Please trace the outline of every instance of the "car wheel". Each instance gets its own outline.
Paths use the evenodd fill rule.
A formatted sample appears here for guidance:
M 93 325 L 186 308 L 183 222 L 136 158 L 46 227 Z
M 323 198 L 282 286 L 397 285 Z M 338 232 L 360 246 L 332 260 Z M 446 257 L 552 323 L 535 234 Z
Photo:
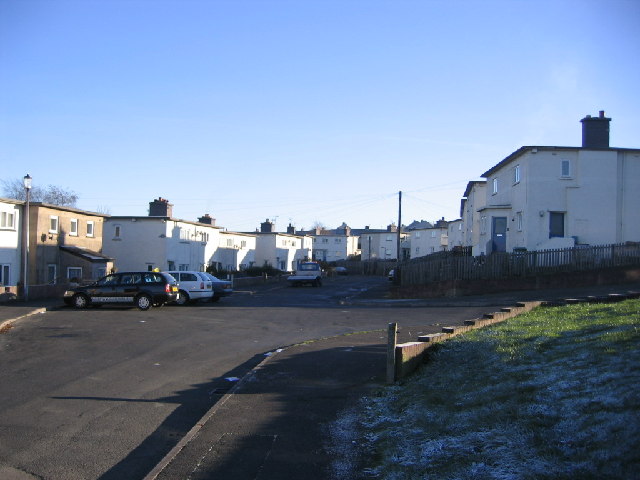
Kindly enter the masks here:
M 76 294 L 73 298 L 73 306 L 78 309 L 82 309 L 88 307 L 89 303 L 89 299 L 86 295 L 82 294 Z
M 183 290 L 179 290 L 177 298 L 176 300 L 176 304 L 180 305 L 184 305 L 188 303 L 190 299 L 188 293 Z
M 136 306 L 141 310 L 148 310 L 152 305 L 152 300 L 150 296 L 145 294 L 142 294 L 136 298 Z

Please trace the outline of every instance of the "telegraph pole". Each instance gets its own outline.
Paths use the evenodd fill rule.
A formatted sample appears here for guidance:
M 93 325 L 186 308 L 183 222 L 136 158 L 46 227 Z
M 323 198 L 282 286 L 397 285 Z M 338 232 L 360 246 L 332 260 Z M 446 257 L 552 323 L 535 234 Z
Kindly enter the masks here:
M 399 191 L 398 221 L 397 232 L 397 260 L 395 273 L 394 277 L 394 283 L 399 284 L 400 280 L 400 272 L 401 250 L 401 228 L 402 222 L 401 224 L 402 202 L 402 191 Z

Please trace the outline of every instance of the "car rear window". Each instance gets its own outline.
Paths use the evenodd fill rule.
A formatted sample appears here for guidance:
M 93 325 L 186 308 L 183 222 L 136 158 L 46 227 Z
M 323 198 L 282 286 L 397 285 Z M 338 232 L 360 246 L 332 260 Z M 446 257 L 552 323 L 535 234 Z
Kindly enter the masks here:
M 158 273 L 145 273 L 143 277 L 144 283 L 163 283 L 164 281 L 164 277 Z

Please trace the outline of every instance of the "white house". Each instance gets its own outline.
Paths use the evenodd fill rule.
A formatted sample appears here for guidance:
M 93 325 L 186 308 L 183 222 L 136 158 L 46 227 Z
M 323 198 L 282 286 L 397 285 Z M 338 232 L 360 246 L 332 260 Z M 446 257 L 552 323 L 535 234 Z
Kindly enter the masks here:
M 461 205 L 461 216 L 463 228 L 463 241 L 462 245 L 466 247 L 472 247 L 472 255 L 476 256 L 480 254 L 479 248 L 480 240 L 480 217 L 479 213 L 486 204 L 486 180 L 480 181 L 470 181 L 467 185 Z
M 22 236 L 21 232 L 22 228 L 21 213 L 23 209 L 23 202 L 17 200 L 5 199 L 0 199 L 0 286 L 16 286 L 21 277 L 21 272 Z
M 274 224 L 267 219 L 261 226 L 260 232 L 256 232 L 256 241 L 255 262 L 256 266 L 261 267 L 266 265 L 271 266 L 282 271 L 293 271 L 299 262 L 312 259 L 313 249 L 313 244 L 312 237 L 304 235 L 296 235 L 292 233 L 284 233 L 274 232 Z M 290 226 L 289 232 L 292 231 Z
M 476 209 L 480 219 L 480 229 L 478 243 L 475 249 L 480 253 L 507 251 L 520 248 L 531 250 L 572 247 L 577 244 L 600 245 L 640 240 L 640 202 L 637 195 L 640 190 L 640 149 L 609 148 L 609 119 L 602 110 L 598 117 L 587 116 L 582 121 L 582 147 L 523 146 L 481 175 L 486 179 L 485 204 Z
M 464 247 L 465 243 L 464 224 L 461 218 L 453 221 L 449 221 L 447 225 L 447 250 L 454 250 L 457 248 Z
M 316 228 L 312 230 L 296 232 L 300 235 L 307 235 L 312 237 L 313 245 L 313 259 L 319 261 L 334 262 L 340 260 L 345 260 L 360 253 L 359 246 L 359 237 L 353 234 L 352 229 L 344 223 L 340 227 L 333 229 Z
M 359 230 L 360 236 L 360 242 L 362 254 L 362 261 L 371 260 L 392 260 L 397 259 L 397 253 L 398 247 L 397 243 L 398 237 L 398 230 L 396 224 L 391 224 L 385 229 L 371 229 L 367 227 L 363 230 Z M 409 235 L 403 231 L 400 235 L 402 249 L 402 243 Z
M 256 242 L 257 244 L 256 234 L 252 234 L 224 231 L 220 231 L 219 236 L 219 245 L 213 256 L 212 262 L 216 264 L 217 268 L 229 271 L 241 271 L 253 267 L 255 264 Z
M 213 219 L 207 215 L 194 222 L 172 218 L 172 206 L 166 199 L 160 198 L 150 203 L 149 216 L 113 216 L 105 218 L 103 245 L 104 253 L 115 259 L 115 267 L 120 270 L 152 270 L 156 268 L 163 270 L 194 270 L 203 271 L 212 260 L 219 245 L 220 227 L 213 226 Z
M 433 227 L 429 228 L 411 230 L 409 233 L 410 248 L 411 248 L 410 258 L 416 258 L 425 256 L 442 251 L 446 251 L 448 246 L 448 222 L 440 219 Z

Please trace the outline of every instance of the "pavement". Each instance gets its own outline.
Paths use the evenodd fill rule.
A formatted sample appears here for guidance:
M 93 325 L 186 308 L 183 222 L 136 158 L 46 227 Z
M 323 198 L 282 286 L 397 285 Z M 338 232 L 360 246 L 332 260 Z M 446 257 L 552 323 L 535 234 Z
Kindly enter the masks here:
M 267 353 L 261 363 L 241 379 L 229 379 L 235 386 L 222 394 L 208 412 L 147 476 L 144 480 L 206 479 L 245 480 L 279 480 L 284 478 L 314 480 L 336 478 L 335 452 L 330 441 L 336 433 L 335 422 L 341 412 L 356 406 L 358 399 L 379 389 L 385 384 L 386 362 L 386 330 L 361 333 L 314 340 Z M 600 297 L 640 290 L 640 283 L 625 285 L 515 292 L 469 297 L 422 300 L 394 300 L 379 298 L 379 292 L 368 292 L 344 302 L 355 305 L 416 306 L 428 307 L 487 306 L 487 314 L 528 299 L 552 302 L 571 298 Z M 24 318 L 62 307 L 59 301 L 0 304 L 0 332 Z M 417 339 L 401 337 L 409 333 L 400 331 L 399 342 Z

